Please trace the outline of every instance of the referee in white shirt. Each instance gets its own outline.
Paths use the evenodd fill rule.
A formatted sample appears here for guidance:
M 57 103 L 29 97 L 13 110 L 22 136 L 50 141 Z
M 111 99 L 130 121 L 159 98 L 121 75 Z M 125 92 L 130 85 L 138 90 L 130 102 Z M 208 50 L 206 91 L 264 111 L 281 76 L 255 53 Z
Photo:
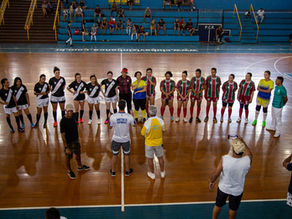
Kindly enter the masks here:
M 227 198 L 229 198 L 229 218 L 231 219 L 236 217 L 237 210 L 239 207 L 243 193 L 244 185 L 245 181 L 245 177 L 248 172 L 249 171 L 252 159 L 252 154 L 250 150 L 246 144 L 240 136 L 232 141 L 232 153 L 223 156 L 217 168 L 210 178 L 209 190 L 212 191 L 214 187 L 216 180 L 220 176 L 215 206 L 214 205 L 213 212 L 213 219 L 217 219 L 221 209 L 226 203 Z
M 114 133 L 112 139 L 112 151 L 113 155 L 112 160 L 112 169 L 111 167 L 110 172 L 114 177 L 116 174 L 116 168 L 117 158 L 119 154 L 120 150 L 120 146 L 121 148 L 122 146 L 125 157 L 125 169 L 126 171 L 124 175 L 129 176 L 133 173 L 133 169 L 130 168 L 130 162 L 129 158 L 130 152 L 130 138 L 129 127 L 130 125 L 135 126 L 135 121 L 133 117 L 129 114 L 125 112 L 125 109 L 127 102 L 123 99 L 118 102 L 119 111 L 111 116 L 110 119 L 109 126 L 110 128 L 114 127 Z

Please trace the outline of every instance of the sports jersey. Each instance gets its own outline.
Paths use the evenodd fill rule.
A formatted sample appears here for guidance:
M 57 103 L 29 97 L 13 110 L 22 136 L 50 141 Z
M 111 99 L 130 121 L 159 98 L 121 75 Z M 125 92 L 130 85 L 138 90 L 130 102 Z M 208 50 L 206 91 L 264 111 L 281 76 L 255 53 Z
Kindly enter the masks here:
M 180 80 L 180 82 L 179 80 L 176 87 L 181 95 L 185 97 L 187 95 L 190 88 L 190 84 L 191 85 L 189 80 L 185 80 L 187 81 Z
M 197 92 L 198 92 L 203 89 L 203 87 L 205 83 L 205 79 L 203 77 L 197 78 L 198 77 L 193 77 L 191 80 L 191 88 L 192 88 Z M 192 90 L 191 96 L 195 96 L 197 94 L 193 92 L 194 91 Z M 201 97 L 202 95 L 202 91 L 199 95 Z
M 121 76 L 120 75 L 117 79 L 117 83 L 119 87 L 119 94 L 130 94 L 131 92 L 131 87 L 132 81 L 131 79 L 127 74 L 126 78 L 124 78 Z
M 56 77 L 52 77 L 49 81 L 49 85 L 51 86 L 51 95 L 56 97 L 60 97 L 64 96 L 64 87 L 66 84 L 66 82 L 64 78 L 62 77 L 61 76 L 58 80 Z
M 221 81 L 220 77 L 216 76 L 214 79 L 212 76 L 208 76 L 206 79 L 205 83 L 206 85 L 206 93 L 207 97 L 212 98 L 219 98 L 220 87 L 221 85 Z
M 107 80 L 109 79 L 105 79 L 101 82 L 102 83 L 100 84 L 105 86 L 105 96 L 109 98 L 112 97 L 116 96 L 116 90 L 115 90 L 117 86 L 117 81 L 113 79 L 112 80 L 112 81 Z
M 16 106 L 15 102 L 13 98 L 13 96 L 14 92 L 12 88 L 11 87 L 7 90 L 3 88 L 0 91 L 0 96 L 3 101 L 8 103 L 9 104 L 5 105 L 4 104 L 5 108 L 12 108 Z
M 278 108 L 282 108 L 284 105 L 284 98 L 287 97 L 287 92 L 286 88 L 282 85 L 281 86 L 277 86 L 275 87 L 274 96 L 272 104 L 273 107 Z
M 233 103 L 235 99 L 235 93 L 238 88 L 238 86 L 236 82 L 231 83 L 228 81 L 224 82 L 224 83 L 222 87 L 223 93 L 222 99 L 224 102 Z
M 143 88 L 147 86 L 145 81 L 144 80 L 140 80 L 137 88 L 134 90 L 133 99 L 145 99 L 146 97 L 146 92 L 140 92 L 136 94 L 134 93 L 136 92 L 145 89 Z M 132 86 L 136 86 L 137 84 L 137 80 L 133 82 L 132 85 Z
M 172 80 L 166 80 L 166 79 L 162 81 L 161 80 L 160 87 L 162 87 L 163 91 L 167 93 L 168 93 L 174 89 L 175 87 L 175 82 Z M 169 95 L 169 96 L 173 96 L 173 93 Z M 165 96 L 162 92 L 162 96 L 164 97 Z
M 156 116 L 155 117 L 151 117 L 145 122 L 141 131 L 141 135 L 145 136 L 145 145 L 150 146 L 161 146 L 163 143 L 162 134 L 163 136 L 163 131 L 165 131 L 165 125 L 164 121 Z
M 88 92 L 88 96 L 92 98 L 98 97 L 100 90 L 100 85 L 92 85 L 91 81 L 90 83 L 87 84 L 86 89 Z
M 72 82 L 71 83 L 68 87 L 70 89 L 74 88 L 73 89 L 76 93 L 73 95 L 73 99 L 76 100 L 84 100 L 85 98 L 85 94 L 83 93 L 79 93 L 85 90 L 87 85 L 86 84 L 84 81 L 81 81 L 79 84 L 76 80 Z
M 35 94 L 38 93 L 48 92 L 49 90 L 49 85 L 46 81 L 42 86 L 39 82 L 35 84 L 34 88 L 34 92 Z M 40 99 L 44 99 L 48 98 L 48 94 L 44 95 L 38 95 L 37 98 Z
M 23 105 L 28 104 L 26 96 L 27 90 L 26 86 L 22 85 L 18 88 L 15 86 L 12 87 L 14 94 L 15 97 L 17 102 L 17 105 Z
M 240 90 L 239 96 L 242 96 L 251 97 L 252 92 L 255 91 L 255 85 L 253 81 L 248 82 L 245 80 L 243 80 L 241 81 L 239 86 Z
M 258 85 L 259 87 L 260 88 L 264 90 L 273 89 L 274 87 L 274 82 L 272 80 L 266 81 L 265 79 L 261 79 Z M 269 100 L 271 96 L 271 91 L 270 93 L 266 93 L 259 91 L 257 97 L 262 99 L 265 100 Z
M 142 77 L 142 81 L 143 79 L 147 84 L 147 96 L 150 96 L 155 95 L 155 89 L 154 85 L 152 85 L 148 79 L 148 78 L 149 77 L 146 76 Z M 151 75 L 150 79 L 152 82 L 156 84 L 156 78 L 152 76 Z
M 110 123 L 108 124 L 114 128 L 114 133 L 112 139 L 112 140 L 116 142 L 123 143 L 130 141 L 130 137 L 129 128 L 130 125 L 135 125 L 135 121 L 133 117 L 129 114 L 124 112 L 120 112 L 113 114 L 110 118 Z

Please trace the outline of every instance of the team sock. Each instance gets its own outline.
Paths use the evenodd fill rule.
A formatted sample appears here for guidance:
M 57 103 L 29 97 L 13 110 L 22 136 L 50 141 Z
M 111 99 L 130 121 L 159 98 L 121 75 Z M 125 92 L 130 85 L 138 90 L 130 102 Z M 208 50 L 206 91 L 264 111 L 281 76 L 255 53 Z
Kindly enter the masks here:
M 22 124 L 24 124 L 24 121 L 22 113 L 21 115 L 20 113 L 19 118 Z
M 200 114 L 201 108 L 200 106 L 197 106 L 197 118 L 198 118 Z
M 181 109 L 181 107 L 178 107 L 177 112 L 177 117 L 180 117 Z
M 192 118 L 193 116 L 193 111 L 194 109 L 191 105 L 190 110 L 190 114 Z
M 185 117 L 186 119 L 187 112 L 187 108 L 183 108 L 184 119 Z
M 33 123 L 31 114 L 28 114 L 27 117 L 31 123 Z
M 135 118 L 138 118 L 138 115 L 139 111 L 135 110 L 134 111 Z
M 206 110 L 206 117 L 210 116 L 209 115 L 210 107 L 212 105 L 207 105 Z
M 100 119 L 100 110 L 96 110 L 97 118 Z
M 91 110 L 89 110 L 89 119 L 92 120 L 93 111 Z
M 146 118 L 146 110 L 144 110 L 146 109 L 142 110 L 142 114 L 143 118 Z
M 80 119 L 82 119 L 83 118 L 84 110 L 80 110 Z
M 57 120 L 57 112 L 55 111 L 53 111 L 53 116 L 55 123 Z
M 232 112 L 232 108 L 228 108 L 228 117 L 230 120 Z
M 11 130 L 12 129 L 13 131 L 13 126 L 12 126 L 10 117 L 6 117 L 7 122 Z
M 65 116 L 65 110 L 61 112 L 62 118 Z
M 165 107 L 161 106 L 160 112 L 161 110 L 161 116 L 163 116 L 165 111 Z
M 44 120 L 45 118 L 44 124 L 48 123 L 47 122 L 48 116 L 48 112 L 45 112 L 44 115 Z
M 174 108 L 172 107 L 169 108 L 170 114 L 172 116 L 173 116 L 174 110 Z
M 19 116 L 15 116 L 16 121 L 18 129 L 22 128 L 20 126 L 20 121 Z

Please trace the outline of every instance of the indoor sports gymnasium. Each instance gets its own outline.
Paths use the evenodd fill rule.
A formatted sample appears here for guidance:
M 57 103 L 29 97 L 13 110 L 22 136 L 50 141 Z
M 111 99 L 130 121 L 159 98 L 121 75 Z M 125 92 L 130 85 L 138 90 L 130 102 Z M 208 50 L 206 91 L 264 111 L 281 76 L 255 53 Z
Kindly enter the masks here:
M 292 1 L 252 0 L 223 1 L 209 0 L 0 0 L 0 218 L 23 219 L 66 219 L 158 218 L 177 219 L 193 218 L 292 219 L 292 213 Z

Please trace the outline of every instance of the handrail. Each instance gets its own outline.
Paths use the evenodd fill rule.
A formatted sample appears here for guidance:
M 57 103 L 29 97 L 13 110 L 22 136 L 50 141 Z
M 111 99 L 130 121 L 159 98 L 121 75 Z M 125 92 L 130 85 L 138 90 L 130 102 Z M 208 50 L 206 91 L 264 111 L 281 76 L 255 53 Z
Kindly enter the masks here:
M 25 24 L 24 28 L 27 32 L 27 38 L 29 41 L 29 32 L 30 28 L 33 23 L 33 19 L 34 11 L 37 6 L 37 0 L 31 0 L 30 8 L 29 9 Z
M 236 4 L 234 4 L 233 15 L 234 18 L 234 13 L 236 12 L 240 27 L 240 31 L 239 42 L 241 40 L 242 30 L 242 26 L 238 11 Z
M 60 7 L 60 0 L 58 0 L 56 11 L 55 17 L 54 20 L 53 29 L 55 32 L 55 39 L 57 42 L 57 25 L 59 25 L 60 19 L 59 9 Z
M 250 12 L 251 10 L 254 16 L 255 22 L 257 27 L 257 31 L 256 40 L 258 39 L 259 27 L 258 22 L 256 18 L 255 12 L 253 7 L 251 3 L 250 8 Z
M 4 25 L 4 15 L 6 10 L 7 4 L 9 9 L 10 3 L 9 5 L 9 0 L 3 0 L 0 8 L 0 26 L 1 26 L 3 22 Z

